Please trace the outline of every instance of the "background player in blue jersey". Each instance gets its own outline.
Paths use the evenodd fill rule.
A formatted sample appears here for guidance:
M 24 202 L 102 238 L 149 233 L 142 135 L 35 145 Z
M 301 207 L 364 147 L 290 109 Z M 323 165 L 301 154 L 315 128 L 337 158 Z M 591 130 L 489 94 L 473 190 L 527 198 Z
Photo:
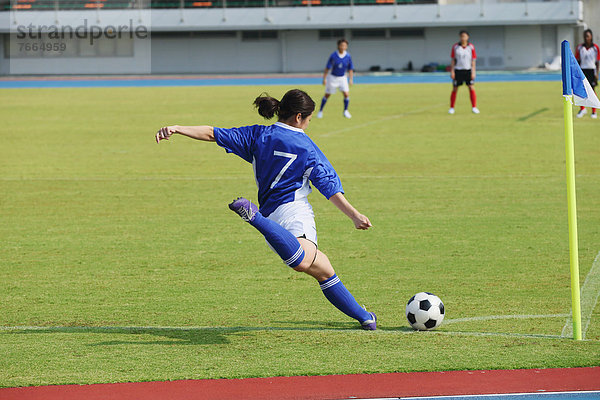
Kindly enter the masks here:
M 317 237 L 313 210 L 306 197 L 311 191 L 310 182 L 339 209 L 353 221 L 356 228 L 365 230 L 372 226 L 368 218 L 356 210 L 345 198 L 340 179 L 331 164 L 317 146 L 303 131 L 310 123 L 315 106 L 313 100 L 303 91 L 295 89 L 287 92 L 280 101 L 268 96 L 259 96 L 254 102 L 259 114 L 268 120 L 277 114 L 278 122 L 269 126 L 258 125 L 227 129 L 205 126 L 169 126 L 161 128 L 156 135 L 157 142 L 177 134 L 204 141 L 215 142 L 229 153 L 234 153 L 253 165 L 257 184 L 260 209 L 244 197 L 235 200 L 228 206 L 264 235 L 271 248 L 294 270 L 307 273 L 317 280 L 326 298 L 341 311 L 360 322 L 364 330 L 376 330 L 376 316 L 359 305 L 337 276 L 327 256 L 317 248 Z
M 342 91 L 344 98 L 344 110 L 343 115 L 347 118 L 352 118 L 348 110 L 349 102 L 349 87 L 353 82 L 354 66 L 350 55 L 347 51 L 349 42 L 345 39 L 340 39 L 337 43 L 338 49 L 330 55 L 325 68 L 323 79 L 323 84 L 326 88 L 324 96 L 322 99 L 320 109 L 317 115 L 318 119 L 323 117 L 323 109 L 329 97 L 338 90 Z

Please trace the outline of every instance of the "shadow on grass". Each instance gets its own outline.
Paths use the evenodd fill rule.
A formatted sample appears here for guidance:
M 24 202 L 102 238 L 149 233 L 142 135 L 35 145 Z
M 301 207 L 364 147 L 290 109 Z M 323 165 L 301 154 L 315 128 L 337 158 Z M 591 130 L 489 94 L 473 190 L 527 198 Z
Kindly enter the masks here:
M 274 328 L 277 329 L 302 330 L 356 330 L 359 326 L 357 322 L 345 322 L 317 321 L 311 320 L 299 321 L 296 320 L 292 321 L 273 321 L 271 322 L 278 325 L 280 324 L 285 326 Z
M 398 327 L 378 327 L 378 330 L 388 332 L 397 332 L 412 333 L 416 331 L 410 327 L 406 326 L 402 326 Z
M 274 327 L 270 326 L 262 327 L 140 327 L 132 326 L 128 327 L 110 326 L 95 327 L 79 326 L 45 327 L 16 327 L 9 330 L 0 331 L 0 334 L 89 334 L 114 335 L 125 335 L 122 339 L 109 340 L 91 344 L 88 346 L 141 345 L 200 345 L 227 344 L 231 342 L 226 338 L 230 335 L 240 335 L 251 332 L 289 332 L 294 331 L 321 332 L 360 331 L 356 323 L 313 321 L 274 321 L 275 324 L 284 324 L 288 326 Z M 413 331 L 409 328 L 401 327 L 399 328 L 379 328 L 385 331 Z M 160 340 L 148 340 L 142 336 L 149 336 L 160 338 Z
M 293 330 L 351 330 L 353 331 L 358 330 L 359 326 L 356 322 L 335 322 L 313 321 L 271 321 L 275 324 L 294 325 L 298 327 L 292 327 L 272 328 L 270 329 Z M 415 332 L 412 328 L 406 326 L 394 327 L 384 327 L 378 326 L 378 331 L 393 332 Z
M 113 335 L 127 335 L 121 340 L 111 340 L 90 344 L 90 346 L 104 346 L 130 344 L 159 345 L 198 345 L 221 344 L 229 343 L 223 331 L 215 328 L 183 327 L 137 327 L 133 326 L 129 327 L 109 326 L 94 327 L 80 326 L 64 326 L 60 327 L 28 327 L 16 328 L 13 330 L 1 332 L 1 334 L 90 334 Z M 145 340 L 141 337 L 148 335 L 163 339 L 161 340 Z M 230 330 L 225 333 L 235 333 L 240 332 L 243 328 L 237 330 Z
M 350 323 L 314 321 L 276 321 L 272 323 L 288 325 L 279 327 L 177 327 L 138 327 L 134 326 L 124 327 L 113 326 L 95 327 L 74 326 L 52 327 L 0 327 L 0 335 L 41 334 L 78 334 L 121 335 L 117 339 L 107 340 L 95 343 L 87 343 L 88 346 L 148 345 L 210 345 L 229 344 L 228 335 L 243 335 L 253 332 L 342 332 L 371 335 L 384 334 L 417 334 L 420 338 L 424 335 L 441 335 L 487 337 L 494 337 L 540 339 L 560 339 L 569 340 L 557 335 L 533 334 L 501 332 L 489 332 L 450 330 L 443 329 L 426 332 L 416 332 L 411 328 L 406 326 L 392 327 L 379 327 L 377 332 L 368 332 L 360 330 L 355 323 Z
M 549 108 L 545 107 L 543 108 L 542 108 L 532 112 L 531 113 L 517 119 L 517 121 L 522 122 L 534 117 L 537 116 L 537 115 L 549 110 Z

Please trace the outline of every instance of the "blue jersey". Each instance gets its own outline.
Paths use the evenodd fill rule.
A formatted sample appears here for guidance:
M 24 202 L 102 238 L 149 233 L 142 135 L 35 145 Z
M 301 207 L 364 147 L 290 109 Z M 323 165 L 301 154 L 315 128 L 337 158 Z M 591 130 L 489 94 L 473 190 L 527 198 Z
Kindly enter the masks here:
M 300 129 L 292 127 L 280 122 L 268 126 L 258 125 L 227 129 L 214 127 L 214 136 L 217 144 L 222 147 L 229 153 L 234 153 L 248 162 L 253 164 L 254 172 L 258 188 L 258 197 L 261 214 L 266 217 L 272 213 L 279 206 L 286 203 L 305 200 L 311 191 L 309 181 L 328 199 L 337 193 L 344 192 L 338 175 L 326 157 L 312 140 Z
M 347 70 L 354 70 L 353 62 L 349 53 L 345 53 L 344 57 L 340 57 L 340 54 L 336 51 L 330 55 L 327 63 L 326 68 L 330 70 L 332 75 L 337 76 L 344 76 Z

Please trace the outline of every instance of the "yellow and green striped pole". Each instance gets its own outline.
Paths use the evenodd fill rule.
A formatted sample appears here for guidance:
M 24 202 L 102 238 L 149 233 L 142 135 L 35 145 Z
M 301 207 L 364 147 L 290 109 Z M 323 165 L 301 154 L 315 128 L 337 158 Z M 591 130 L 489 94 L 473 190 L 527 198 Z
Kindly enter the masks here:
M 568 41 L 563 41 L 561 50 L 562 52 L 562 63 L 563 85 L 565 137 L 566 160 L 566 173 L 568 205 L 569 244 L 570 252 L 570 263 L 573 329 L 573 339 L 582 341 L 580 293 L 579 272 L 577 215 L 576 200 L 575 167 L 574 148 L 573 125 L 572 102 L 572 91 L 570 65 L 570 57 L 572 56 Z

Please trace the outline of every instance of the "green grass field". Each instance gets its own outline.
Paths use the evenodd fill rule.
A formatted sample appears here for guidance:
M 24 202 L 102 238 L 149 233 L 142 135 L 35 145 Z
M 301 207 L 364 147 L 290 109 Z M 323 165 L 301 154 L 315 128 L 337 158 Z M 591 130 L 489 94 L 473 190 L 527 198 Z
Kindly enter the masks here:
M 156 146 L 153 134 L 166 124 L 209 124 L 226 127 L 262 122 L 249 104 L 263 90 L 280 97 L 288 87 L 232 87 L 0 90 L 2 133 L 0 152 L 0 386 L 298 375 L 441 370 L 600 366 L 600 307 L 583 309 L 591 319 L 583 342 L 560 337 L 570 310 L 570 290 L 561 83 L 482 83 L 477 85 L 481 115 L 471 115 L 466 88 L 460 90 L 456 116 L 446 115 L 450 85 L 356 85 L 352 90 L 352 121 L 341 118 L 341 95 L 331 98 L 323 120 L 314 119 L 308 131 L 340 173 L 348 199 L 374 223 L 372 231 L 354 231 L 352 223 L 316 191 L 310 197 L 317 216 L 320 246 L 357 299 L 379 314 L 380 330 L 366 333 L 328 303 L 311 277 L 290 271 L 268 248 L 259 234 L 228 210 L 227 203 L 239 194 L 257 199 L 251 166 L 217 146 L 179 137 Z M 600 125 L 588 117 L 575 123 L 582 283 L 600 249 Z M 436 332 L 411 332 L 404 316 L 405 303 L 414 293 L 426 290 L 439 295 L 446 304 L 446 323 Z M 305 87 L 318 100 L 322 86 Z

